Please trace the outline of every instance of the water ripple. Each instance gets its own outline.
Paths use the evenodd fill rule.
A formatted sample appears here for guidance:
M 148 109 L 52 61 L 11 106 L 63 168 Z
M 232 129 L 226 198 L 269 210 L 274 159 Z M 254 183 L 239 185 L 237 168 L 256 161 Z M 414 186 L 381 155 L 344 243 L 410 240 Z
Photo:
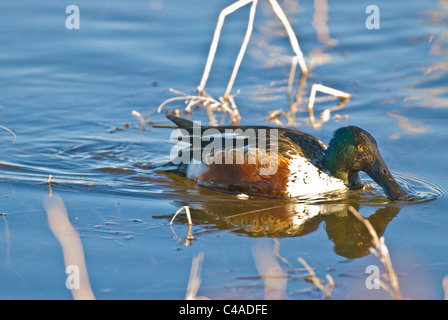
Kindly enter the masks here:
M 396 179 L 408 193 L 414 195 L 423 201 L 427 200 L 431 200 L 438 199 L 445 197 L 448 193 L 446 186 L 436 182 L 416 175 L 405 172 L 394 172 L 394 176 Z

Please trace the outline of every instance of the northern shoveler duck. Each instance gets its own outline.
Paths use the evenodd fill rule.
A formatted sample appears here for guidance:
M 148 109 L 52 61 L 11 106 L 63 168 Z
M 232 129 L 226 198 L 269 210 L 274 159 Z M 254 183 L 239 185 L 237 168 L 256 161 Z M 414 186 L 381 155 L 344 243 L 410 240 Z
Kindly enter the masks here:
M 297 130 L 262 126 L 239 127 L 235 126 L 199 126 L 194 122 L 170 115 L 168 119 L 175 123 L 182 133 L 177 139 L 189 143 L 182 149 L 179 145 L 170 162 L 165 165 L 173 167 L 176 173 L 196 181 L 198 185 L 225 192 L 270 197 L 297 197 L 361 187 L 362 183 L 358 171 L 364 171 L 382 188 L 389 199 L 396 200 L 404 198 L 408 195 L 392 176 L 380 154 L 376 141 L 367 131 L 355 126 L 346 126 L 335 131 L 328 148 L 315 137 Z

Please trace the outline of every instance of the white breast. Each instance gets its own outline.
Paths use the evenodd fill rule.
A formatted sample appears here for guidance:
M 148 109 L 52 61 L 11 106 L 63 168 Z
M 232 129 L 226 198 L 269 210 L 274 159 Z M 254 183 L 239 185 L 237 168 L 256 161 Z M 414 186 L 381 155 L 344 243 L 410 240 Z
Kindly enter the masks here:
M 289 167 L 290 171 L 290 176 L 287 183 L 287 190 L 286 192 L 289 197 L 296 197 L 308 195 L 324 193 L 347 189 L 343 181 L 330 175 L 326 172 L 319 169 L 307 159 L 294 154 L 291 159 L 291 163 Z

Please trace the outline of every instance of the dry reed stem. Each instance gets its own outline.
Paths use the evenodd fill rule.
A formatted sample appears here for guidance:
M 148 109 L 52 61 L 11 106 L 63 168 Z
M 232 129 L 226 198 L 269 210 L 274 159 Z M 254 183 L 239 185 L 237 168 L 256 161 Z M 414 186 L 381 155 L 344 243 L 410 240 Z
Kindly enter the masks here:
M 145 121 L 144 116 L 137 111 L 135 110 L 133 110 L 131 114 L 133 116 L 137 116 L 135 117 L 139 118 L 139 119 L 141 123 L 143 131 L 144 130 L 146 129 L 146 125 Z
M 328 284 L 324 286 L 322 281 L 319 279 L 314 271 L 307 263 L 303 258 L 299 257 L 298 260 L 306 269 L 308 272 L 308 278 L 319 290 L 325 294 L 325 299 L 329 299 L 331 295 L 331 291 L 332 291 L 335 285 L 333 278 L 328 274 L 327 273 L 326 277 L 328 281 Z
M 239 0 L 222 10 L 219 16 L 206 64 L 198 89 L 199 96 L 204 92 L 206 83 L 208 79 L 216 52 L 222 28 L 224 23 L 225 17 L 246 5 L 252 2 L 250 12 L 248 25 L 244 39 L 234 66 L 232 74 L 223 98 L 226 100 L 229 95 L 245 52 L 252 33 L 255 13 L 258 0 Z M 296 55 L 294 61 L 298 62 L 304 74 L 309 73 L 306 64 L 296 36 L 286 16 L 276 0 L 269 0 L 274 12 L 282 23 L 287 33 L 293 50 Z
M 205 86 L 207 82 L 216 52 L 220 37 L 221 32 L 224 22 L 226 16 L 230 14 L 253 1 L 254 0 L 239 0 L 232 4 L 227 7 L 220 12 L 212 41 L 209 51 L 209 55 L 208 56 L 203 74 L 200 83 L 198 87 L 198 92 L 201 96 L 204 92 Z
M 229 96 L 238 72 L 240 66 L 248 45 L 253 29 L 254 19 L 258 0 L 253 0 L 250 10 L 248 25 L 244 39 L 236 60 L 229 82 L 223 97 L 224 100 L 227 100 Z
M 308 109 L 310 122 L 313 127 L 320 127 L 322 123 L 323 123 L 329 120 L 331 112 L 341 109 L 343 106 L 342 102 L 344 102 L 352 96 L 348 93 L 319 84 L 314 84 L 312 85 L 308 104 Z M 341 102 L 336 107 L 330 108 L 325 109 L 321 114 L 321 118 L 319 121 L 315 121 L 314 112 L 314 105 L 317 92 L 321 92 L 341 98 Z
M 183 210 L 185 211 L 188 220 L 188 224 L 190 225 L 192 224 L 191 215 L 189 210 L 189 206 L 182 206 L 174 215 L 170 222 L 170 224 L 171 226 L 176 216 Z
M 354 207 L 350 206 L 348 208 L 353 215 L 364 224 L 372 237 L 372 243 L 376 249 L 370 248 L 370 251 L 378 257 L 384 266 L 386 270 L 387 274 L 386 279 L 389 282 L 390 286 L 385 283 L 379 279 L 380 286 L 385 290 L 393 297 L 398 300 L 402 299 L 399 287 L 398 278 L 393 268 L 388 249 L 385 244 L 384 237 L 379 237 L 369 220 L 360 215 Z
M 343 108 L 345 103 L 351 96 L 350 94 L 330 87 L 319 84 L 313 84 L 311 88 L 308 104 L 308 115 L 309 121 L 312 127 L 317 128 L 330 119 L 331 112 L 336 111 Z M 282 128 L 283 124 L 280 118 L 285 117 L 288 121 L 287 125 L 295 125 L 295 115 L 297 111 L 297 107 L 300 103 L 306 76 L 301 76 L 299 88 L 294 103 L 289 103 L 289 111 L 285 113 L 282 109 L 269 111 L 269 116 L 265 119 L 275 123 Z M 316 101 L 316 92 L 320 92 L 341 98 L 339 102 L 335 107 L 328 108 L 321 112 L 320 120 L 316 121 L 314 114 L 314 105 Z M 290 72 L 290 77 L 287 90 L 289 96 L 291 95 L 293 78 L 294 78 L 295 67 L 294 62 Z M 341 116 L 336 115 L 337 119 L 341 119 Z
M 180 96 L 171 98 L 164 101 L 158 108 L 158 112 L 160 113 L 163 107 L 169 103 L 175 101 L 185 101 L 186 106 L 184 110 L 188 113 L 191 113 L 193 107 L 197 106 L 206 108 L 209 115 L 213 111 L 218 111 L 227 112 L 230 116 L 232 124 L 237 124 L 241 119 L 239 112 L 236 105 L 234 101 L 234 97 L 239 93 L 239 90 L 233 94 L 228 97 L 228 102 L 224 101 L 222 97 L 218 101 L 204 92 L 200 95 L 189 95 L 180 91 L 170 88 L 170 91 L 180 95 Z
M 16 136 L 14 132 L 8 128 L 0 125 L 0 129 L 1 128 L 7 131 L 12 134 L 14 138 L 13 141 L 13 143 L 16 139 Z
M 238 0 L 221 11 L 218 18 L 209 52 L 203 73 L 198 88 L 198 95 L 188 95 L 180 92 L 181 96 L 168 99 L 158 107 L 158 113 L 168 103 L 180 100 L 184 100 L 187 105 L 185 111 L 190 114 L 192 107 L 201 105 L 206 108 L 209 114 L 214 110 L 223 111 L 229 113 L 232 124 L 236 125 L 241 121 L 241 117 L 233 97 L 239 92 L 232 95 L 231 92 L 240 66 L 252 34 L 257 4 L 259 0 Z M 250 3 L 252 3 L 250 10 L 248 24 L 244 38 L 233 68 L 232 73 L 223 96 L 217 100 L 208 95 L 205 91 L 205 87 L 207 82 L 216 53 L 221 33 L 226 16 L 245 6 Z M 285 14 L 276 0 L 269 0 L 271 7 L 283 25 L 287 33 L 292 48 L 295 54 L 289 80 L 289 87 L 291 89 L 297 63 L 299 64 L 303 75 L 308 73 L 308 68 L 305 61 L 296 36 Z M 176 91 L 171 88 L 170 91 Z
M 185 211 L 187 217 L 188 223 L 188 227 L 187 234 L 186 238 L 185 245 L 187 245 L 191 242 L 189 241 L 194 239 L 194 237 L 191 232 L 191 228 L 192 224 L 191 215 L 189 208 L 189 206 L 183 206 L 177 210 L 170 222 L 170 226 L 176 238 L 178 238 L 172 226 L 174 220 L 179 213 L 183 210 Z
M 47 181 L 49 189 L 49 196 L 50 198 L 53 194 L 52 195 L 51 181 L 52 175 L 50 174 Z
M 265 119 L 271 122 L 273 122 L 278 125 L 276 126 L 282 127 L 283 125 L 283 124 L 280 119 L 281 119 L 282 116 L 285 116 L 282 109 L 278 109 L 278 110 L 269 111 L 269 116 Z

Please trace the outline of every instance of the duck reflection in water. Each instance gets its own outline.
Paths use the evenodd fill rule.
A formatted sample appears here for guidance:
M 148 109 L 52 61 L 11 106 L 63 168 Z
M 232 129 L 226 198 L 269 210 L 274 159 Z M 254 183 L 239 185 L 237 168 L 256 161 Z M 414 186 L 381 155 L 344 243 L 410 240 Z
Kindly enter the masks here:
M 276 237 L 290 237 L 307 235 L 315 231 L 321 223 L 325 222 L 325 229 L 329 238 L 334 244 L 334 249 L 337 254 L 349 258 L 360 258 L 370 253 L 369 249 L 372 245 L 372 238 L 365 225 L 354 216 L 348 209 L 349 204 L 316 204 L 288 203 L 277 207 L 238 214 L 226 215 L 224 211 L 220 214 L 218 210 L 213 211 L 226 221 L 226 228 L 234 228 L 235 232 L 255 237 L 263 236 Z M 383 234 L 388 224 L 399 212 L 400 208 L 393 206 L 384 206 L 367 218 L 371 223 L 379 236 Z M 355 209 L 359 210 L 359 206 L 354 205 Z
M 200 194 L 190 193 L 186 202 L 179 202 L 179 206 L 188 205 L 190 208 L 193 224 L 203 226 L 206 230 L 193 235 L 197 238 L 206 233 L 228 230 L 241 235 L 253 237 L 295 237 L 307 235 L 317 230 L 319 226 L 323 221 L 329 239 L 334 243 L 334 251 L 339 255 L 350 259 L 363 257 L 370 252 L 372 238 L 363 222 L 359 221 L 347 208 L 351 205 L 362 214 L 362 207 L 359 203 L 361 196 L 355 190 L 353 195 L 348 198 L 323 199 L 310 203 L 288 199 L 268 200 L 257 197 L 252 198 L 248 201 L 238 199 L 234 197 L 203 188 L 197 188 Z M 391 203 L 383 202 L 375 212 L 367 218 L 381 238 L 390 221 L 400 212 L 400 206 Z M 171 216 L 160 216 L 156 218 L 171 218 Z

